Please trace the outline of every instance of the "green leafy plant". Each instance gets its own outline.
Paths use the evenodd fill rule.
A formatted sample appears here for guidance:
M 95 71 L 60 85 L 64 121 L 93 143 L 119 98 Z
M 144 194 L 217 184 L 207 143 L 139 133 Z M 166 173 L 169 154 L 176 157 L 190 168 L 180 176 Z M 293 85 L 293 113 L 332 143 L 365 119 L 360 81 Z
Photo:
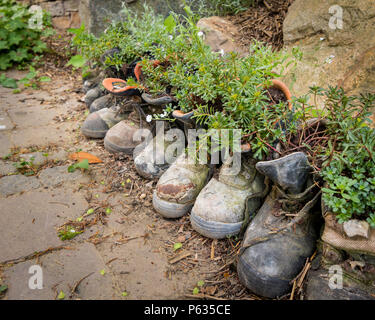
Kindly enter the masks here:
M 369 94 L 357 96 L 347 96 L 342 88 L 332 87 L 325 89 L 318 87 L 310 87 L 310 96 L 303 96 L 295 99 L 293 104 L 299 119 L 299 128 L 305 133 L 298 139 L 309 143 L 300 143 L 310 157 L 313 166 L 323 179 L 325 185 L 322 189 L 322 199 L 329 210 L 335 214 L 340 224 L 352 218 L 368 221 L 371 226 L 375 228 L 375 198 L 374 194 L 375 188 L 375 130 L 369 126 L 371 122 L 371 110 L 375 105 L 375 94 Z M 308 127 L 309 118 L 318 118 L 320 126 L 306 134 L 303 128 Z M 318 109 L 316 105 L 318 96 L 323 97 L 324 105 L 322 109 Z M 309 105 L 308 101 L 312 94 L 313 103 Z M 295 127 L 294 133 L 298 132 Z
M 50 16 L 44 12 L 40 18 L 41 20 L 39 24 L 35 24 L 35 13 L 33 13 L 25 6 L 13 0 L 0 0 L 0 70 L 5 70 L 11 67 L 15 64 L 20 64 L 29 61 L 47 49 L 46 45 L 41 38 L 51 35 L 53 31 L 50 27 Z
M 263 159 L 270 151 L 269 145 L 282 138 L 283 131 L 272 125 L 291 116 L 286 103 L 271 105 L 267 89 L 271 84 L 270 79 L 279 77 L 283 70 L 283 65 L 287 66 L 298 57 L 298 50 L 293 57 L 283 52 L 275 52 L 269 47 L 257 42 L 251 46 L 249 55 L 243 58 L 234 53 L 225 54 L 211 51 L 211 48 L 204 44 L 201 33 L 196 24 L 198 18 L 189 7 L 185 7 L 186 17 L 172 14 L 165 19 L 157 15 L 146 6 L 141 17 L 125 8 L 123 12 L 126 17 L 126 23 L 113 23 L 99 39 L 85 32 L 83 27 L 71 30 L 75 35 L 73 42 L 82 57 L 78 61 L 99 61 L 102 54 L 107 50 L 116 47 L 120 51 L 113 59 L 107 58 L 103 63 L 119 71 L 124 64 L 128 64 L 137 59 L 141 59 L 142 69 L 146 79 L 139 85 L 140 90 L 147 88 L 148 92 L 155 95 L 162 94 L 172 87 L 172 93 L 179 105 L 168 105 L 161 114 L 155 115 L 154 119 L 174 121 L 170 115 L 176 107 L 185 112 L 194 110 L 194 116 L 199 124 L 208 129 L 242 129 L 243 141 L 251 144 L 256 158 Z M 219 149 L 227 146 L 224 140 L 219 140 Z M 159 60 L 159 65 L 155 66 L 153 60 Z M 280 73 L 273 72 L 279 66 Z M 137 85 L 132 78 L 131 85 Z
M 29 161 L 26 160 L 22 158 L 18 161 L 14 163 L 13 164 L 13 165 L 18 171 L 24 175 L 29 176 L 36 174 L 36 170 L 35 166 L 33 162 L 35 158 L 33 157 L 31 157 Z
M 79 162 L 69 166 L 68 168 L 68 172 L 73 173 L 78 168 L 84 170 L 88 170 L 89 168 L 89 163 L 87 159 L 85 159 Z
M 375 107 L 375 95 L 371 94 L 358 96 L 345 96 L 343 89 L 331 88 L 326 92 L 327 98 L 325 110 L 327 125 L 332 142 L 325 154 L 326 160 L 323 164 L 322 175 L 327 185 L 323 190 L 323 200 L 336 216 L 340 223 L 355 218 L 368 221 L 371 226 L 375 228 L 375 131 L 367 125 L 372 121 L 368 118 L 371 113 L 369 109 Z
M 78 235 L 84 232 L 82 231 L 78 231 L 72 226 L 68 224 L 69 225 L 65 225 L 64 227 L 59 230 L 58 234 L 59 238 L 63 241 L 68 240 L 70 240 L 74 238 Z

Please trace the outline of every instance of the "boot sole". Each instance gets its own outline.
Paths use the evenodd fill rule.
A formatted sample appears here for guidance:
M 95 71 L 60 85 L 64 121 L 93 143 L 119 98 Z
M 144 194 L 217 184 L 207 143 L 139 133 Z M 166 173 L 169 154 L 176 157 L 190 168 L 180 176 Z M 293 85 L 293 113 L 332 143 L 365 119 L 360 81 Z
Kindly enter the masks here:
M 166 201 L 161 199 L 157 196 L 156 191 L 154 191 L 153 196 L 153 206 L 156 211 L 164 217 L 167 218 L 179 218 L 183 216 L 190 211 L 194 203 L 182 204 L 174 203 Z
M 214 239 L 221 239 L 238 234 L 240 232 L 243 222 L 235 223 L 225 223 L 214 221 L 207 221 L 203 219 L 198 216 L 192 210 L 190 217 L 191 224 L 194 230 L 195 230 L 202 235 L 209 238 Z
M 104 138 L 108 130 L 106 131 L 94 131 L 82 128 L 81 127 L 81 131 L 85 137 L 89 138 L 93 138 L 98 139 Z
M 111 153 L 122 153 L 130 155 L 132 155 L 135 148 L 136 147 L 119 147 L 116 145 L 110 142 L 108 142 L 105 138 L 104 140 L 104 146 L 107 151 Z

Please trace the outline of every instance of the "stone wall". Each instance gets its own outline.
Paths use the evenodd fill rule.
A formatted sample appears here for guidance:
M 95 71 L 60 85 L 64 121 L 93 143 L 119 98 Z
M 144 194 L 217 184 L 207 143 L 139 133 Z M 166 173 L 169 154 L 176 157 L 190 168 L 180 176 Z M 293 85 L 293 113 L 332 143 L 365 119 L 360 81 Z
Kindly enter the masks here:
M 122 20 L 126 19 L 121 14 L 122 4 L 137 12 L 143 12 L 143 4 L 146 3 L 149 7 L 153 8 L 156 13 L 161 15 L 168 16 L 171 11 L 182 14 L 184 13 L 185 0 L 105 0 L 80 0 L 79 10 L 81 19 L 89 31 L 98 36 L 107 27 L 110 22 Z M 193 9 L 197 9 L 198 3 L 202 4 L 203 3 L 212 1 L 214 0 L 201 0 L 199 1 L 191 0 L 186 1 Z
M 46 0 L 20 0 L 19 2 L 23 3 L 28 6 L 33 5 L 38 5 L 51 14 L 52 18 L 52 22 L 54 26 L 59 29 L 76 28 L 81 25 L 81 21 L 79 13 L 79 6 L 80 0 L 60 0 L 56 1 Z M 107 2 L 106 0 L 102 2 Z

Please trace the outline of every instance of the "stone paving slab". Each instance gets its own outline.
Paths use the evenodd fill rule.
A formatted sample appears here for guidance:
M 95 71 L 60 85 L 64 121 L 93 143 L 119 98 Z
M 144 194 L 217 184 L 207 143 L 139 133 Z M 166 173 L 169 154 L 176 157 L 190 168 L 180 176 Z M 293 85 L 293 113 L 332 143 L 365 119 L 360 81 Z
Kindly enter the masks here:
M 58 144 L 63 145 L 71 141 L 70 135 L 72 131 L 72 128 L 76 126 L 76 124 L 68 123 L 64 123 L 60 124 L 48 124 L 50 125 L 34 128 L 35 127 L 17 128 L 12 131 L 12 140 L 13 144 L 19 147 L 27 147 L 33 145 L 43 146 L 47 146 L 51 144 Z
M 0 199 L 0 263 L 6 261 L 29 255 L 36 251 L 41 251 L 64 244 L 58 237 L 55 228 L 60 226 L 70 218 L 71 219 L 78 217 L 87 210 L 88 204 L 83 196 L 69 190 L 60 189 L 52 191 L 38 190 L 32 191 L 19 195 L 6 198 Z
M 13 122 L 19 127 L 24 128 L 37 125 L 40 126 L 48 125 L 58 114 L 53 108 L 49 109 L 42 106 L 33 106 L 31 107 L 25 107 L 13 109 L 8 110 L 9 115 Z M 0 116 L 1 119 L 1 113 Z
M 32 157 L 33 159 L 33 164 L 37 165 L 38 166 L 45 164 L 49 161 L 64 161 L 68 159 L 68 154 L 66 151 L 62 150 L 57 150 L 59 151 L 50 152 L 46 154 L 45 152 L 34 152 L 26 154 L 20 154 L 19 157 L 24 159 L 27 161 L 31 161 Z
M 112 279 L 110 273 L 101 274 L 100 270 L 106 270 L 106 266 L 100 256 L 97 252 L 94 245 L 88 243 L 84 243 L 70 250 L 62 250 L 53 252 L 39 258 L 39 261 L 32 260 L 17 264 L 5 270 L 4 274 L 5 280 L 9 287 L 7 293 L 6 298 L 10 300 L 21 300 L 28 299 L 32 300 L 47 299 L 56 299 L 58 292 L 63 291 L 65 295 L 65 300 L 71 299 L 111 299 L 116 298 L 112 285 Z M 29 268 L 36 264 L 41 267 L 43 275 L 43 289 L 29 289 L 29 279 L 34 275 L 29 273 Z M 71 290 L 79 280 L 90 275 L 82 281 L 77 288 L 77 295 L 71 295 Z M 122 297 L 119 291 L 118 298 Z
M 112 243 L 104 243 L 96 247 L 105 261 L 111 261 L 110 266 L 120 286 L 129 293 L 129 299 L 149 299 L 153 300 L 166 299 L 177 299 L 182 297 L 185 288 L 183 283 L 176 275 L 172 281 L 167 279 L 166 275 L 170 266 L 165 256 L 162 256 L 158 249 L 153 244 L 152 234 L 145 240 L 142 236 L 147 230 L 147 225 L 153 222 L 152 218 L 147 217 L 135 223 L 119 225 L 116 231 L 122 231 L 125 237 L 139 237 L 123 244 L 114 246 Z
M 66 166 L 61 166 L 49 168 L 42 170 L 38 176 L 39 180 L 43 186 L 48 187 L 56 187 L 64 183 L 77 183 L 86 184 L 90 182 L 90 178 L 87 174 L 83 173 L 78 169 L 72 173 L 68 172 L 68 165 L 64 165 Z
M 38 177 L 34 176 L 27 177 L 27 176 L 21 174 L 6 176 L 0 178 L 0 197 L 3 196 L 4 197 L 12 195 L 19 193 L 28 191 L 42 187 L 48 188 L 61 186 L 61 185 L 66 183 L 72 185 L 86 184 L 90 182 L 90 177 L 85 173 L 78 170 L 72 173 L 68 172 L 68 165 L 64 165 L 66 166 L 61 166 L 49 168 L 43 170 L 39 173 Z
M 0 131 L 0 157 L 3 157 L 9 154 L 12 147 L 14 146 L 7 131 Z
M 12 121 L 9 117 L 7 112 L 3 110 L 0 110 L 0 132 L 7 130 L 11 130 L 15 127 Z
M 0 196 L 7 196 L 22 192 L 28 191 L 39 188 L 41 185 L 39 181 L 36 177 L 27 177 L 23 175 L 12 175 L 10 176 L 6 176 L 0 179 Z
M 0 160 L 0 176 L 4 176 L 18 172 L 17 171 L 17 169 L 9 162 L 5 162 Z

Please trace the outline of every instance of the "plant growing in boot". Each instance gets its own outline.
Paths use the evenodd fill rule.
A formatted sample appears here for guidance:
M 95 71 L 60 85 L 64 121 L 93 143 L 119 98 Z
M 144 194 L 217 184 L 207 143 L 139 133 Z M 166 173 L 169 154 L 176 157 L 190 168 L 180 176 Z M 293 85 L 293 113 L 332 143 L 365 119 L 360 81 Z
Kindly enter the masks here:
M 375 198 L 374 194 L 375 188 L 375 130 L 367 126 L 369 113 L 369 108 L 375 105 L 375 95 L 362 96 L 358 98 L 344 96 L 341 91 L 336 94 L 338 95 L 330 96 L 330 106 L 332 110 L 330 114 L 332 118 L 328 119 L 331 126 L 332 133 L 337 141 L 337 147 L 332 146 L 330 157 L 327 162 L 327 166 L 322 171 L 322 175 L 327 184 L 327 188 L 323 188 L 323 199 L 326 204 L 335 214 L 340 223 L 344 222 L 352 218 L 356 218 L 362 220 L 367 220 L 372 227 L 375 227 Z M 342 107 L 339 112 L 337 107 Z
M 314 104 L 309 105 L 307 96 L 298 98 L 294 102 L 294 106 L 299 119 L 301 119 L 298 130 L 294 130 L 287 135 L 287 141 L 281 141 L 283 153 L 295 151 L 302 151 L 308 154 L 314 168 L 322 177 L 326 185 L 322 190 L 324 203 L 336 216 L 340 224 L 352 218 L 368 221 L 372 227 L 375 227 L 375 198 L 373 194 L 375 189 L 375 167 L 374 152 L 375 140 L 374 129 L 369 127 L 371 114 L 370 109 L 375 106 L 375 95 L 371 94 L 356 96 L 347 96 L 342 88 L 330 87 L 326 90 L 318 87 L 312 87 L 310 92 L 313 96 Z M 324 96 L 325 102 L 323 110 L 317 110 L 314 105 L 318 95 Z M 318 117 L 314 123 L 308 121 L 313 117 Z

